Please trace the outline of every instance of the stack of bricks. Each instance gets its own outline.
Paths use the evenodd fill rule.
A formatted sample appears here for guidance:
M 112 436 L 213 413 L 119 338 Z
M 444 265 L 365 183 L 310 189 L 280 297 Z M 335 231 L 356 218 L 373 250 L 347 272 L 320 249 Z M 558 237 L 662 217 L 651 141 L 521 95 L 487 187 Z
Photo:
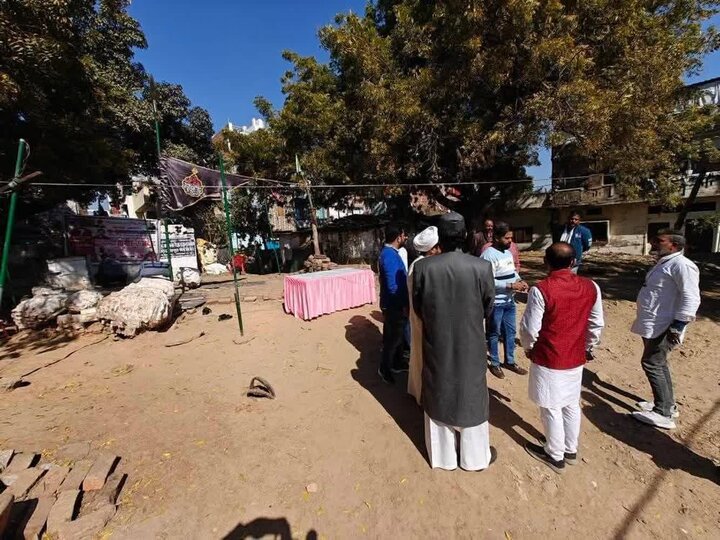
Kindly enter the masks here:
M 38 540 L 45 535 L 57 540 L 95 538 L 115 514 L 118 497 L 127 476 L 115 470 L 119 457 L 106 453 L 88 454 L 88 459 L 81 459 L 68 464 L 40 463 L 40 455 L 1 449 L 0 454 L 0 538 L 19 538 Z
M 337 264 L 332 262 L 328 256 L 324 255 L 310 255 L 304 264 L 306 272 L 313 272 L 327 270 L 337 268 L 338 266 Z

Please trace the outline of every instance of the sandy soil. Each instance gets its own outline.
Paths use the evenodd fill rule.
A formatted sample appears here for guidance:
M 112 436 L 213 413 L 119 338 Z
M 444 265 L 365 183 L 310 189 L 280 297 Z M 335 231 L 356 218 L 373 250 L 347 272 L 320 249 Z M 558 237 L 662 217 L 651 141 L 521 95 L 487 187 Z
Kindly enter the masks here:
M 643 266 L 633 257 L 592 257 L 588 270 L 604 288 L 607 328 L 595 361 L 587 367 L 583 391 L 582 462 L 559 476 L 527 456 L 521 444 L 538 435 L 541 427 L 536 409 L 527 398 L 527 378 L 508 373 L 505 381 L 491 378 L 491 439 L 500 454 L 496 463 L 483 473 L 432 471 L 426 463 L 421 412 L 404 392 L 404 380 L 391 388 L 380 383 L 376 374 L 381 338 L 378 306 L 368 306 L 304 322 L 283 313 L 281 276 L 248 276 L 241 293 L 259 298 L 242 304 L 247 340 L 240 340 L 235 318 L 218 323 L 219 313 L 234 313 L 230 282 L 205 286 L 213 313 L 185 315 L 165 333 L 147 333 L 131 340 L 116 341 L 90 334 L 71 341 L 39 335 L 19 335 L 0 349 L 0 375 L 26 374 L 30 384 L 0 397 L 0 448 L 53 452 L 68 442 L 89 441 L 122 457 L 120 468 L 129 474 L 119 511 L 104 533 L 115 538 L 238 538 L 269 533 L 296 538 L 416 537 L 435 538 L 720 538 L 719 460 L 720 456 L 719 276 L 711 271 L 704 276 L 705 298 L 700 320 L 691 326 L 685 346 L 671 355 L 681 416 L 678 429 L 670 434 L 641 425 L 626 416 L 636 399 L 649 397 L 649 389 L 639 364 L 640 340 L 627 331 L 634 313 L 633 299 L 642 280 Z M 277 400 L 254 400 L 244 396 L 251 377 L 265 376 L 275 387 Z M 522 254 L 530 282 L 542 277 L 539 255 Z M 179 347 L 165 347 L 172 341 L 195 336 L 202 330 L 205 335 Z M 308 493 L 306 486 L 317 483 L 317 492 Z

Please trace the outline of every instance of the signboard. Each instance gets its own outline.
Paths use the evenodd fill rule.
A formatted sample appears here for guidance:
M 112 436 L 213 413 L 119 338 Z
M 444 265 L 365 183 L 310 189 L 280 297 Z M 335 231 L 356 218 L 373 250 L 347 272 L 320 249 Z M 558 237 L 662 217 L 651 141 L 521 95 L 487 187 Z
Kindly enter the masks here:
M 189 268 L 198 269 L 197 254 L 197 247 L 194 233 L 194 229 L 185 227 L 180 224 L 168 224 L 168 232 L 173 271 L 177 275 L 181 268 Z M 167 261 L 167 254 L 164 228 L 160 227 L 158 231 L 158 244 L 160 248 L 159 252 L 160 260 Z
M 157 228 L 155 220 L 147 220 L 113 217 L 77 216 L 65 216 L 65 230 L 68 252 L 72 256 L 86 256 L 91 263 L 99 263 L 103 260 L 110 259 L 120 263 L 133 263 L 137 264 L 143 261 L 157 261 L 157 249 L 156 238 Z
M 271 250 L 275 250 L 280 249 L 280 242 L 276 240 L 272 240 L 274 241 L 266 241 L 266 249 Z

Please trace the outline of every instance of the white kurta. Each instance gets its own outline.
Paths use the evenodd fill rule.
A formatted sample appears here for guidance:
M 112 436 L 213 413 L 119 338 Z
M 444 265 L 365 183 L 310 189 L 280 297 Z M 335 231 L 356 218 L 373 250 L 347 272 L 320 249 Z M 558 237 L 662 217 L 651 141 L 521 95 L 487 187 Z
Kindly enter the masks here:
M 426 412 L 425 417 L 425 434 L 426 446 L 431 467 L 454 471 L 458 466 L 458 449 L 460 457 L 459 465 L 463 470 L 474 471 L 486 469 L 490 465 L 491 453 L 489 439 L 489 425 L 487 421 L 479 425 L 466 428 L 453 427 L 431 419 Z M 459 450 L 456 434 L 459 433 Z
M 414 266 L 424 256 L 419 256 L 410 266 L 408 278 L 408 289 L 410 302 L 409 311 L 410 333 L 410 356 L 408 376 L 408 393 L 414 397 L 419 405 L 421 404 L 422 376 L 423 361 L 422 360 L 422 332 L 423 330 L 422 321 L 413 308 L 412 301 L 412 274 Z
M 529 385 L 529 398 L 539 406 L 547 408 L 562 407 L 572 402 L 579 402 L 582 373 L 582 366 L 567 370 L 559 370 L 537 365 L 533 363 L 530 370 Z M 536 286 L 529 289 L 527 306 L 519 327 L 519 335 L 522 346 L 527 351 L 531 350 L 537 340 L 542 327 L 545 304 L 542 294 Z M 597 292 L 597 299 L 591 310 L 586 338 L 586 349 L 592 348 L 599 342 L 601 331 L 604 326 L 601 292 L 597 284 L 593 282 Z

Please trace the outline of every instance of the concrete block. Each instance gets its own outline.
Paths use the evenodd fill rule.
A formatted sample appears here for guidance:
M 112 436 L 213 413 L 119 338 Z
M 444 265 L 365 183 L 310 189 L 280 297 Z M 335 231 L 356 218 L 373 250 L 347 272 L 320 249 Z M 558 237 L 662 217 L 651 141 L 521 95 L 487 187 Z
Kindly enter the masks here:
M 117 456 L 103 453 L 99 455 L 86 476 L 82 484 L 82 490 L 87 491 L 98 490 L 102 488 L 106 479 L 115 465 L 118 458 Z
M 32 466 L 38 456 L 34 453 L 22 452 L 14 455 L 8 466 L 5 468 L 4 473 L 18 473 Z
M 0 538 L 4 538 L 4 532 L 8 524 L 12 510 L 14 500 L 14 496 L 7 492 L 3 492 L 0 496 Z
M 44 528 L 48 518 L 48 516 L 55 502 L 55 496 L 49 496 L 47 497 L 40 497 L 23 531 L 23 536 L 24 540 L 40 540 Z
M 49 512 L 47 519 L 47 532 L 51 535 L 56 534 L 60 526 L 64 523 L 71 521 L 74 515 L 80 493 L 78 489 L 61 492 Z
M 14 454 L 14 450 L 10 449 L 0 451 L 0 473 L 7 467 L 11 460 Z
M 116 510 L 115 505 L 107 504 L 96 511 L 72 521 L 62 523 L 56 530 L 54 534 L 57 540 L 94 540 L 115 514 Z
M 59 491 L 78 490 L 81 486 L 93 463 L 89 460 L 80 460 L 74 464 L 70 471 L 61 485 Z
M 25 498 L 30 490 L 46 472 L 42 469 L 33 467 L 33 468 L 26 469 L 18 473 L 16 479 L 9 488 L 8 491 L 13 494 L 16 500 L 20 500 Z
M 108 504 L 116 504 L 116 502 L 126 479 L 126 474 L 114 471 L 107 479 L 102 489 L 91 492 L 84 493 L 80 513 L 82 517 L 87 514 L 98 510 Z
M 70 467 L 59 466 L 52 464 L 47 469 L 46 473 L 35 485 L 31 490 L 29 494 L 29 498 L 39 498 L 49 496 L 53 496 L 58 490 L 70 471 Z

